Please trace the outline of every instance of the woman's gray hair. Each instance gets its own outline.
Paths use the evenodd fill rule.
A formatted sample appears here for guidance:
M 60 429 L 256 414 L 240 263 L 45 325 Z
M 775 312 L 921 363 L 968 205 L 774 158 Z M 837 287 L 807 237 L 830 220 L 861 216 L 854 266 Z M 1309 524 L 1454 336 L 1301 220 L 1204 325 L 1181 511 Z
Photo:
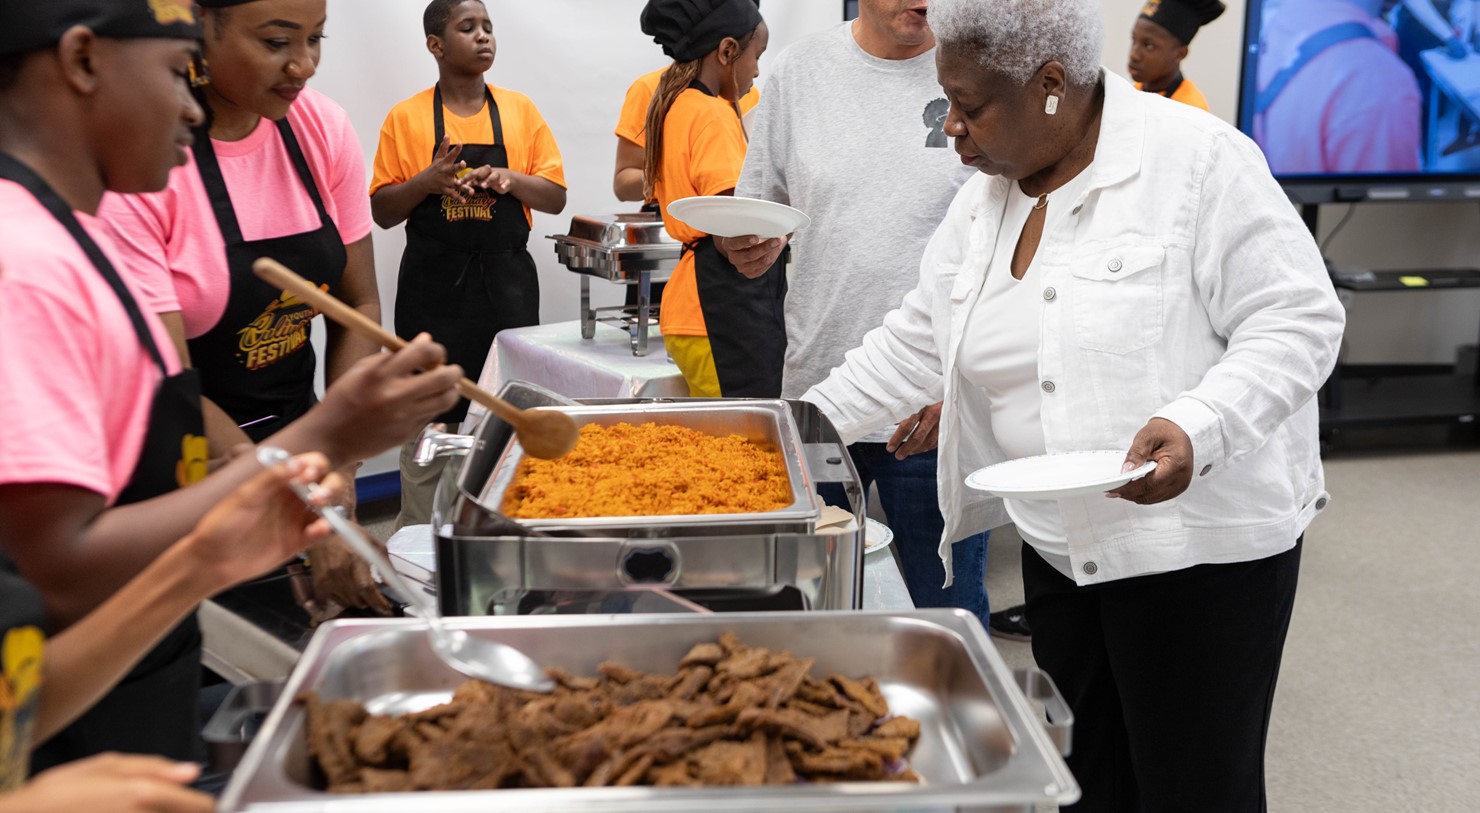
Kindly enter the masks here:
M 940 44 L 976 50 L 981 64 L 1026 84 L 1041 67 L 1051 61 L 1058 61 L 1065 67 L 1070 83 L 1089 86 L 1097 81 L 1101 67 L 1104 27 L 1099 0 L 929 0 L 928 21 Z

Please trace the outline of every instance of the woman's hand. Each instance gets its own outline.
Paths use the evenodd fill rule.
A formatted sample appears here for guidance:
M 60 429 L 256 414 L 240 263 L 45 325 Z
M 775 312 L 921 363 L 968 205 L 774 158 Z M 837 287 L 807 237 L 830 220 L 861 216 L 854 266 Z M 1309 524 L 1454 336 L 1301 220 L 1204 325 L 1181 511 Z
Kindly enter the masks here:
M 755 279 L 763 275 L 774 265 L 791 238 L 790 234 L 782 238 L 766 239 L 753 235 L 732 238 L 716 236 L 713 238 L 717 247 L 744 277 L 750 279 Z
M 1182 494 L 1191 483 L 1193 471 L 1193 448 L 1189 436 L 1172 421 L 1154 417 L 1134 438 L 1123 465 L 1123 471 L 1130 471 L 1139 467 L 1149 460 L 1156 460 L 1157 466 L 1150 474 L 1107 493 L 1108 497 L 1124 499 L 1142 505 L 1152 505 L 1170 500 Z
M 340 463 L 363 460 L 406 442 L 431 420 L 457 403 L 459 395 L 456 387 L 464 372 L 456 365 L 445 365 L 446 350 L 423 333 L 398 352 L 374 354 L 357 362 L 327 389 L 323 401 L 299 422 L 319 431 L 308 442 L 296 446 L 281 442 L 276 445 L 331 451 L 331 458 Z
M 886 446 L 886 450 L 894 454 L 897 460 L 903 461 L 911 456 L 931 451 L 937 448 L 940 416 L 942 407 L 942 403 L 936 403 L 921 410 L 900 423 Z
M 72 813 L 91 810 L 121 813 L 211 813 L 215 808 L 214 798 L 183 787 L 199 776 L 199 768 L 192 764 L 175 762 L 151 756 L 104 754 L 46 770 L 18 790 L 0 797 L 0 813 Z
M 327 501 L 330 493 L 339 486 L 337 475 L 329 475 L 328 462 L 323 454 L 310 453 L 296 456 L 282 464 L 261 472 L 240 486 L 203 517 L 194 530 L 184 541 L 200 572 L 211 574 L 216 586 L 223 588 L 260 574 L 280 565 L 310 544 L 330 533 L 327 524 L 315 516 L 288 487 L 289 482 L 320 483 L 316 488 L 320 500 Z

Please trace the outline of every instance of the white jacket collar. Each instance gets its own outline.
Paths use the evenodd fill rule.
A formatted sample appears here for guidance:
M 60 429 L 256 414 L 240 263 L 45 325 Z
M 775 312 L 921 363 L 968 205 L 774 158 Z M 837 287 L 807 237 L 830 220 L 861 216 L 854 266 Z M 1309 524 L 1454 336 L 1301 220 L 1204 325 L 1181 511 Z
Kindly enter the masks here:
M 1116 185 L 1139 174 L 1144 156 L 1145 129 L 1146 125 L 1143 94 L 1118 75 L 1102 69 L 1102 77 L 1105 87 L 1105 101 L 1090 181 L 1075 205 L 1079 205 L 1094 191 Z M 971 217 L 975 219 L 985 212 L 998 210 L 1012 182 L 1002 177 L 990 178 L 981 196 L 971 208 Z

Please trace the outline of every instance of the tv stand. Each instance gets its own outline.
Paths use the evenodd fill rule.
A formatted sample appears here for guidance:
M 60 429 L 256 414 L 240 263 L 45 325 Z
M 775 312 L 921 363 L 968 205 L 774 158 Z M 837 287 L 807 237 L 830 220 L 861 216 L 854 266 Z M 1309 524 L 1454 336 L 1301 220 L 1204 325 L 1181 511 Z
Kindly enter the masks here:
M 1358 365 L 1339 362 L 1320 393 L 1320 427 L 1323 438 L 1329 439 L 1343 430 L 1431 424 L 1445 424 L 1473 431 L 1480 423 L 1480 378 L 1475 371 L 1460 372 L 1451 364 Z M 1355 292 L 1406 292 L 1426 290 L 1480 288 L 1480 269 L 1371 270 L 1332 267 L 1331 276 L 1334 287 Z M 1312 204 L 1301 205 L 1302 217 L 1314 236 L 1317 232 L 1319 205 Z

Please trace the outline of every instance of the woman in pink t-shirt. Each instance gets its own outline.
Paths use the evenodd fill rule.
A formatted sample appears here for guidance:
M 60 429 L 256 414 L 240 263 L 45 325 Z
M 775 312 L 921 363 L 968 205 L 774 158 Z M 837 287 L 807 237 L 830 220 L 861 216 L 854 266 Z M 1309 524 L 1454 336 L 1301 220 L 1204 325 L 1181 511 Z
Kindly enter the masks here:
M 150 195 L 107 197 L 99 213 L 122 250 L 128 272 L 144 293 L 145 307 L 161 315 L 185 364 L 199 371 L 211 457 L 220 459 L 242 443 L 259 442 L 301 417 L 315 404 L 316 353 L 310 338 L 316 309 L 254 276 L 252 263 L 271 256 L 379 323 L 381 314 L 370 233 L 372 227 L 362 152 L 344 109 L 304 85 L 316 73 L 326 17 L 326 0 L 202 0 L 205 56 L 211 79 L 199 96 L 209 121 L 197 130 L 188 163 L 172 173 L 166 190 Z M 367 567 L 341 544 L 325 543 L 314 550 L 313 586 L 318 604 L 390 611 Z M 325 382 L 332 385 L 357 361 L 378 351 L 377 344 L 329 323 Z
M 326 0 L 203 0 L 204 53 L 212 76 L 201 97 L 211 118 L 197 133 L 189 163 L 172 174 L 168 187 L 159 194 L 109 198 L 100 214 L 119 242 L 134 280 L 144 291 L 147 307 L 164 316 L 187 363 L 201 372 L 203 395 L 221 410 L 206 407 L 213 454 L 223 454 L 240 442 L 261 440 L 306 412 L 314 402 L 315 352 L 309 340 L 315 309 L 255 277 L 251 264 L 264 255 L 282 262 L 378 322 L 380 318 L 363 155 L 346 113 L 331 100 L 304 87 L 317 70 L 325 20 Z M 326 381 L 333 383 L 355 361 L 378 350 L 374 344 L 331 323 L 328 327 Z
M 119 273 L 122 259 L 94 216 L 105 190 L 132 193 L 161 190 L 204 115 L 187 90 L 198 65 L 199 25 L 187 0 L 49 0 L 45 3 L 0 3 L 0 303 L 0 570 L 15 576 L 0 591 L 11 600 L 14 584 L 24 580 L 40 594 L 20 618 L 0 618 L 9 699 L 15 700 L 16 668 L 28 669 L 33 690 L 43 646 L 27 627 L 61 631 L 101 608 L 106 617 L 128 616 L 133 626 L 118 638 L 87 636 L 107 649 L 90 660 L 91 689 L 65 679 L 48 686 L 94 708 L 41 747 L 32 769 L 111 750 L 195 758 L 201 642 L 193 615 L 167 633 L 121 685 L 99 700 L 101 670 L 125 671 L 117 656 L 128 647 L 146 648 L 171 621 L 158 612 L 168 602 L 183 616 L 195 602 L 174 574 L 211 580 L 212 558 L 180 561 L 174 545 L 206 512 L 262 469 L 251 456 L 237 459 L 206 475 L 198 392 L 192 373 L 182 370 L 162 323 L 137 303 L 136 289 Z M 423 336 L 399 353 L 363 360 L 327 393 L 324 406 L 272 438 L 272 444 L 293 451 L 319 450 L 336 465 L 383 451 L 456 402 L 457 366 L 435 369 L 446 354 Z M 288 555 L 268 519 L 238 516 L 232 525 L 256 532 L 253 570 Z M 103 800 L 94 776 L 91 808 L 138 810 L 128 799 Z M 147 588 L 105 606 L 107 598 L 133 577 Z M 0 734 L 15 734 L 16 716 L 0 702 Z M 0 755 L 0 787 L 19 776 Z M 26 639 L 18 653 L 9 636 L 14 629 Z M 0 752 L 28 744 L 23 732 Z M 195 596 L 212 594 L 225 585 L 215 581 Z M 147 781 L 126 794 L 139 802 Z M 32 807 L 17 798 L 6 810 Z M 65 810 L 89 808 L 80 798 Z

